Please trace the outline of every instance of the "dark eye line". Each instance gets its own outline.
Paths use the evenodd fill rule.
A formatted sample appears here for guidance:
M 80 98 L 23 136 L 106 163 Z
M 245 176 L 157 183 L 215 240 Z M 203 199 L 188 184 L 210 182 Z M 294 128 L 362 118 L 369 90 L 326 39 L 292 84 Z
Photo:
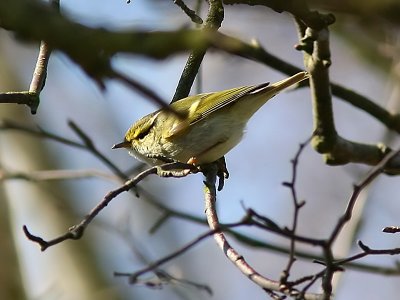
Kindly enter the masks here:
M 143 130 L 134 138 L 138 139 L 142 139 L 149 133 L 151 129 L 154 125 L 155 124 L 152 124 L 145 129 L 147 130 Z

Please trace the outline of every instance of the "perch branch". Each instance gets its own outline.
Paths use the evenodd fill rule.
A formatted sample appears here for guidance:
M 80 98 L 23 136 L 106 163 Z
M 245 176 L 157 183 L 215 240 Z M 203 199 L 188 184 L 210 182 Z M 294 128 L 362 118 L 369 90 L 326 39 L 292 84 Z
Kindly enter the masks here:
M 141 181 L 148 176 L 152 174 L 156 174 L 162 177 L 180 177 L 185 176 L 190 173 L 183 173 L 176 176 L 171 171 L 179 169 L 183 164 L 172 162 L 174 163 L 168 163 L 158 166 L 152 167 L 140 173 L 133 178 L 128 180 L 120 187 L 107 193 L 101 202 L 92 209 L 83 219 L 79 224 L 73 226 L 64 234 L 54 239 L 47 241 L 38 236 L 31 234 L 27 227 L 24 224 L 23 230 L 28 239 L 39 244 L 42 251 L 43 251 L 52 246 L 56 245 L 69 239 L 76 240 L 80 239 L 83 235 L 86 228 L 101 211 L 116 197 L 123 192 L 128 191 L 137 185 Z
M 239 254 L 230 244 L 227 240 L 223 232 L 218 232 L 214 234 L 214 238 L 217 244 L 231 262 L 247 277 L 255 283 L 267 291 L 277 291 L 284 294 L 296 297 L 301 293 L 294 289 L 281 290 L 281 284 L 277 281 L 271 280 L 261 275 L 249 265 L 242 255 Z M 206 180 L 205 183 L 205 210 L 208 224 L 211 230 L 214 230 L 220 227 L 216 209 L 216 190 L 215 186 L 216 180 L 216 174 L 217 170 L 215 165 L 210 165 L 209 169 L 205 171 Z M 320 294 L 305 293 L 304 299 L 322 299 Z

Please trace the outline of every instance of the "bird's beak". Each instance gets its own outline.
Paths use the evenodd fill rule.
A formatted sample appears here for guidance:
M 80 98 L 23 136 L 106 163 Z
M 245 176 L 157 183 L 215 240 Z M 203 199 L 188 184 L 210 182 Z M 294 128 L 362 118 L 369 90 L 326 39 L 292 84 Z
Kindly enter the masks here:
M 112 147 L 112 149 L 125 148 L 129 148 L 131 145 L 131 143 L 127 141 L 123 141 L 123 142 L 116 144 L 115 143 Z

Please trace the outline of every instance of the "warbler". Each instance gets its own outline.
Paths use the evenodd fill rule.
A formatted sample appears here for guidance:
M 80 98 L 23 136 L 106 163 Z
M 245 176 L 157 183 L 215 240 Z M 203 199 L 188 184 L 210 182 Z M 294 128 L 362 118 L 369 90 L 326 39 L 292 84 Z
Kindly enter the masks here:
M 239 87 L 221 91 L 190 96 L 177 101 L 170 104 L 170 110 L 163 108 L 143 117 L 131 126 L 126 133 L 123 142 L 116 144 L 111 148 L 126 148 L 132 156 L 153 166 L 162 164 L 169 161 L 191 164 L 198 166 L 214 162 L 221 158 L 241 141 L 244 131 L 247 122 L 266 102 L 284 89 L 308 78 L 308 73 L 303 71 L 273 84 L 266 83 L 255 85 Z

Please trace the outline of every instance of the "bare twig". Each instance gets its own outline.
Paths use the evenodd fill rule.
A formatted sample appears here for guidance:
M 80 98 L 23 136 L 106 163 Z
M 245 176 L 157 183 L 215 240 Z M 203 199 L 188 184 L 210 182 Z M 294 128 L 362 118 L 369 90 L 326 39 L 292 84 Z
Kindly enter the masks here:
M 71 140 L 59 135 L 52 133 L 41 128 L 34 128 L 30 126 L 23 125 L 19 123 L 9 120 L 4 119 L 0 121 L 0 131 L 11 130 L 15 130 L 32 135 L 38 137 L 53 140 L 66 145 L 82 149 L 85 149 L 86 147 L 84 144 Z
M 202 225 L 207 225 L 207 221 L 203 218 L 169 207 L 165 203 L 165 201 L 159 200 L 155 197 L 147 192 L 139 189 L 140 193 L 147 203 L 149 203 L 163 212 L 163 216 L 168 216 L 168 218 L 177 218 Z M 266 250 L 279 254 L 286 255 L 290 253 L 290 249 L 279 245 L 253 238 L 248 235 L 242 234 L 234 230 L 224 227 L 224 225 L 219 225 L 224 228 L 224 233 L 228 234 L 234 238 L 239 242 L 250 247 Z M 355 270 L 388 275 L 400 275 L 400 270 L 396 267 L 394 268 L 362 263 L 352 262 L 348 262 L 345 267 Z M 296 250 L 295 253 L 296 257 L 306 260 L 315 260 L 322 261 L 323 257 L 303 251 Z M 321 240 L 317 245 L 323 245 L 323 240 Z M 251 215 L 247 209 L 247 217 Z M 289 233 L 289 238 L 293 238 L 290 235 Z
M 252 266 L 248 264 L 244 257 L 237 252 L 230 244 L 227 240 L 223 232 L 216 232 L 214 235 L 214 239 L 220 248 L 231 262 L 248 278 L 261 287 L 269 291 L 278 291 L 284 294 L 296 297 L 301 293 L 295 289 L 281 289 L 281 284 L 277 281 L 272 280 L 265 277 L 258 273 Z M 216 174 L 217 170 L 215 165 L 211 165 L 207 171 L 205 171 L 206 178 L 205 185 L 205 211 L 210 229 L 214 230 L 220 228 L 219 222 L 216 210 L 216 188 L 215 190 Z M 309 293 L 304 295 L 304 299 L 321 299 L 321 295 Z
M 222 228 L 215 228 L 215 229 L 208 231 L 174 252 L 148 265 L 148 266 L 140 270 L 133 273 L 121 273 L 119 272 L 113 273 L 117 276 L 129 276 L 129 283 L 135 283 L 138 281 L 139 277 L 146 273 L 147 273 L 156 269 L 160 266 L 183 254 L 199 243 L 203 240 L 217 233 L 217 232 L 221 232 Z M 239 222 L 237 223 L 229 224 L 224 226 L 224 228 L 232 228 L 242 226 L 244 222 Z
M 197 24 L 202 24 L 203 22 L 203 20 L 197 15 L 195 11 L 190 9 L 182 0 L 173 0 L 174 3 L 180 7 L 183 11 L 192 21 L 193 22 Z
M 101 161 L 115 174 L 123 180 L 127 180 L 128 176 L 122 171 L 108 158 L 102 153 L 98 150 L 91 138 L 73 121 L 69 119 L 68 124 L 70 127 L 78 136 L 82 141 L 84 145 L 84 149 L 90 152 Z
M 247 209 L 247 218 L 249 218 L 249 222 L 250 224 L 278 235 L 286 238 L 293 239 L 296 241 L 310 245 L 323 247 L 326 243 L 325 240 L 321 239 L 314 238 L 302 235 L 294 234 L 292 231 L 285 227 L 283 228 L 278 225 L 268 217 L 261 215 L 252 209 Z
M 296 232 L 300 209 L 305 205 L 305 201 L 299 201 L 298 198 L 295 185 L 296 185 L 297 173 L 300 155 L 308 144 L 312 138 L 308 138 L 306 142 L 300 144 L 299 148 L 295 156 L 291 161 L 292 165 L 292 178 L 290 182 L 284 182 L 283 185 L 289 188 L 291 192 L 292 196 L 293 204 L 294 208 L 293 215 L 292 227 L 290 230 L 294 236 Z M 289 259 L 286 268 L 282 272 L 281 278 L 280 280 L 282 284 L 286 284 L 290 275 L 290 271 L 292 266 L 296 259 L 295 257 L 296 247 L 296 242 L 294 238 L 290 238 L 290 246 Z
M 396 233 L 400 232 L 400 227 L 398 226 L 388 226 L 384 228 L 383 227 L 382 232 L 387 233 Z
M 237 4 L 258 5 L 268 7 L 278 12 L 288 12 L 300 19 L 309 27 L 313 28 L 318 30 L 327 26 L 335 22 L 335 17 L 331 14 L 322 14 L 316 11 L 309 9 L 307 1 L 300 0 L 296 1 L 265 0 L 223 0 L 224 4 Z
M 400 254 L 400 248 L 384 249 L 372 249 L 360 241 L 358 241 L 358 246 L 361 248 L 362 252 L 358 253 L 347 258 L 341 259 L 335 261 L 334 264 L 338 266 L 346 266 L 350 263 L 360 259 L 369 255 L 396 255 Z M 400 271 L 400 267 L 397 263 L 394 269 L 393 268 L 394 273 L 390 272 L 391 273 L 384 273 L 384 272 L 381 274 L 389 275 L 393 275 L 393 274 L 397 275 Z
M 17 130 L 21 132 L 24 132 L 36 137 L 49 139 L 70 146 L 80 149 L 85 150 L 90 152 L 107 166 L 115 174 L 123 180 L 127 180 L 128 176 L 113 163 L 103 154 L 98 150 L 93 142 L 89 136 L 74 122 L 70 120 L 68 124 L 75 133 L 79 136 L 82 141 L 82 143 L 77 142 L 66 138 L 62 136 L 52 133 L 41 128 L 35 128 L 28 126 L 22 125 L 12 121 L 6 120 L 0 120 L 0 130 Z
M 51 52 L 51 50 L 47 42 L 43 41 L 42 41 L 40 45 L 38 58 L 37 61 L 31 82 L 29 89 L 29 92 L 32 93 L 39 95 L 45 84 L 45 82 L 47 75 L 47 67 Z
M 111 180 L 121 182 L 120 178 L 98 170 L 92 169 L 94 170 L 59 170 L 61 169 L 53 170 L 46 170 L 23 172 L 17 171 L 10 171 L 0 167 L 0 180 L 8 180 L 12 179 L 32 181 L 47 181 L 54 180 L 77 179 L 93 177 L 99 177 Z
M 360 241 L 359 240 L 358 245 L 367 255 L 373 254 L 374 255 L 396 255 L 400 254 L 400 248 L 384 249 L 373 249 L 369 247 Z
M 151 89 L 145 86 L 132 78 L 125 75 L 120 72 L 114 70 L 110 70 L 110 77 L 118 80 L 122 82 L 134 90 L 145 96 L 159 106 L 168 110 L 174 113 L 176 113 L 175 111 L 171 109 L 167 102 L 165 101 Z
M 31 113 L 35 115 L 39 102 L 40 102 L 39 97 L 36 93 L 32 93 L 28 91 L 24 91 L 20 92 L 12 92 L 0 93 L 0 103 L 9 103 L 22 104 L 26 105 L 31 108 Z
M 114 190 L 109 192 L 98 205 L 91 210 L 79 224 L 73 226 L 64 234 L 52 240 L 46 241 L 40 237 L 34 235 L 29 232 L 28 228 L 24 224 L 23 228 L 24 232 L 28 239 L 39 244 L 42 251 L 43 251 L 50 247 L 69 239 L 75 240 L 80 239 L 83 235 L 86 228 L 97 215 L 100 211 L 104 209 L 114 198 L 123 192 L 128 191 L 135 186 L 142 180 L 146 177 L 152 174 L 157 174 L 158 170 L 158 167 L 152 167 L 140 173 L 136 177 L 125 182 L 125 184 L 118 188 Z
M 69 239 L 76 240 L 82 237 L 86 228 L 101 211 L 116 197 L 123 192 L 128 191 L 137 185 L 141 181 L 148 176 L 152 174 L 156 174 L 162 177 L 180 177 L 188 175 L 191 172 L 177 173 L 178 175 L 171 171 L 187 166 L 186 164 L 178 163 L 172 162 L 174 163 L 168 163 L 158 166 L 152 167 L 140 173 L 133 178 L 126 181 L 124 185 L 116 189 L 111 191 L 104 196 L 103 200 L 88 213 L 79 224 L 73 226 L 64 234 L 54 239 L 47 241 L 30 233 L 28 229 L 24 224 L 23 228 L 24 232 L 28 239 L 39 244 L 42 251 L 46 250 L 48 247 L 53 246 Z
M 339 270 L 338 268 L 339 264 L 335 262 L 332 250 L 332 246 L 335 240 L 338 236 L 346 223 L 351 219 L 354 206 L 359 195 L 361 191 L 379 175 L 384 171 L 386 164 L 398 154 L 400 150 L 398 151 L 394 151 L 386 156 L 381 162 L 371 169 L 371 170 L 363 180 L 359 184 L 354 186 L 353 192 L 348 202 L 346 209 L 344 213 L 339 219 L 330 236 L 323 245 L 324 261 L 326 268 L 322 283 L 325 298 L 327 299 L 331 296 L 332 290 L 332 282 L 334 273 Z M 353 259 L 358 259 L 366 255 L 359 255 L 351 257 Z M 351 261 L 351 260 L 343 260 L 342 259 L 341 263 Z
M 357 199 L 361 191 L 381 174 L 383 173 L 387 165 L 390 161 L 392 159 L 400 153 L 400 149 L 396 151 L 393 151 L 385 156 L 380 163 L 373 167 L 361 182 L 355 186 L 344 213 L 340 218 L 337 223 L 329 238 L 328 243 L 330 245 L 333 243 L 346 223 L 351 219 L 353 209 Z
M 113 224 L 99 220 L 93 225 L 97 226 L 112 233 L 114 236 L 118 236 L 124 244 L 125 244 L 129 247 L 134 255 L 142 262 L 147 265 L 152 263 L 148 256 L 150 254 L 140 246 L 142 246 L 139 240 L 134 235 L 128 222 L 132 215 L 127 211 L 125 222 L 123 222 L 124 226 L 122 228 Z M 142 284 L 151 288 L 153 287 L 160 288 L 165 285 L 175 285 L 180 284 L 185 285 L 206 291 L 210 295 L 212 295 L 212 289 L 208 285 L 200 283 L 183 278 L 179 278 L 160 268 L 153 269 L 154 277 L 147 277 L 140 280 L 138 278 L 138 284 Z M 178 292 L 176 296 L 180 296 Z
M 40 102 L 40 93 L 44 86 L 47 74 L 47 67 L 51 53 L 51 49 L 48 43 L 42 40 L 40 44 L 38 57 L 30 85 L 29 91 L 16 92 L 12 92 L 4 93 L 0 94 L 0 103 L 9 103 L 24 104 L 30 107 L 32 114 L 36 114 L 36 112 Z M 52 6 L 59 12 L 59 0 L 50 0 Z

